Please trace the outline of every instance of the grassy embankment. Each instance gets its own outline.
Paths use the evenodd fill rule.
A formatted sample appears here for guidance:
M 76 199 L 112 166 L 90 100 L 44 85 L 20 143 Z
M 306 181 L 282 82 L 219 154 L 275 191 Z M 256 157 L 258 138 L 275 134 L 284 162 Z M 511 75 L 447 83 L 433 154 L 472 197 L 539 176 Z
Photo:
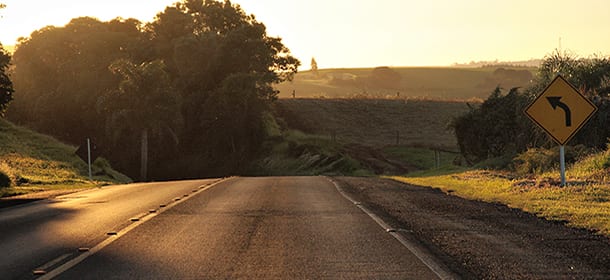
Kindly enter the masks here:
M 0 118 L 0 172 L 10 178 L 10 186 L 6 186 L 6 181 L 0 188 L 0 197 L 4 197 L 48 191 L 69 191 L 116 183 L 123 183 L 130 182 L 129 178 L 112 169 L 106 160 L 99 158 L 93 165 L 93 181 L 89 181 L 87 165 L 74 154 L 76 148 L 62 143 L 48 136 L 42 135 L 21 127 L 16 126 Z

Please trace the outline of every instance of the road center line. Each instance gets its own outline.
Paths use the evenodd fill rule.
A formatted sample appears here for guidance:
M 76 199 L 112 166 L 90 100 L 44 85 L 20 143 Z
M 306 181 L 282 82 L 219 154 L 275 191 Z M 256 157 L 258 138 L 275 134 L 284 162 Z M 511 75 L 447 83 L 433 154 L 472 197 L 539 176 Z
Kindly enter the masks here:
M 378 216 L 348 195 L 336 181 L 328 177 L 324 177 L 332 183 L 340 194 L 349 201 L 364 212 L 386 231 L 390 234 L 412 253 L 421 261 L 433 272 L 441 279 L 460 279 L 460 277 L 452 272 L 443 265 L 436 261 L 432 255 L 424 251 L 420 245 L 410 241 L 390 226 Z
M 180 204 L 199 193 L 203 192 L 223 182 L 226 182 L 234 177 L 228 177 L 230 178 L 225 178 L 208 185 L 204 185 L 200 186 L 198 191 L 193 193 L 193 195 L 172 203 L 160 209 L 154 213 L 151 213 L 141 218 L 140 221 L 134 222 L 116 233 L 118 234 L 109 237 L 89 250 L 72 259 L 37 279 L 42 280 L 52 279 L 57 276 L 80 263 L 88 257 L 103 249 L 119 238 L 143 223 L 168 210 Z

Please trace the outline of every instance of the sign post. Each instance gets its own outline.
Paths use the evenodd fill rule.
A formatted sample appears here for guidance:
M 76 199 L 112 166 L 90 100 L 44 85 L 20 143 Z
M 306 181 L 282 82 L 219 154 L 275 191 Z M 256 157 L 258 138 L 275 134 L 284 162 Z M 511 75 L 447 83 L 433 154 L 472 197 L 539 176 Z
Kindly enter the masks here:
M 87 138 L 85 142 L 80 145 L 75 152 L 75 154 L 83 160 L 88 166 L 88 171 L 89 179 L 92 180 L 92 163 L 97 159 L 98 155 L 98 153 L 96 145 L 88 138 Z
M 89 180 L 92 181 L 92 175 L 91 158 L 91 142 L 89 138 L 87 138 L 87 152 L 88 168 Z
M 582 127 L 593 115 L 597 110 L 596 106 L 559 74 L 549 85 L 525 110 L 525 114 L 548 134 L 554 141 L 560 145 L 560 155 L 561 185 L 566 186 L 565 165 L 565 145 Z
M 566 181 L 565 155 L 565 147 L 566 146 L 562 145 L 560 147 L 560 172 L 561 186 L 566 186 Z

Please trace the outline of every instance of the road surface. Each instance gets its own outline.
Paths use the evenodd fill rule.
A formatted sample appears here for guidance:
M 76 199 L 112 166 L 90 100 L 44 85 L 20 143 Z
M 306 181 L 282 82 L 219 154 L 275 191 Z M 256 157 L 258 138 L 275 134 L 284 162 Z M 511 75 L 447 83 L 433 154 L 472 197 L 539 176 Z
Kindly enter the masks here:
M 128 196 L 138 198 L 121 200 L 128 195 L 119 190 L 128 186 L 111 187 L 115 194 L 106 198 L 97 195 L 96 191 L 81 193 L 54 203 L 40 203 L 0 212 L 0 222 L 3 232 L 0 242 L 0 250 L 12 253 L 2 256 L 0 270 L 10 272 L 8 279 L 32 277 L 34 271 L 42 265 L 47 273 L 44 277 L 55 276 L 59 279 L 318 279 L 437 279 L 444 274 L 422 261 L 422 255 L 416 255 L 353 202 L 342 195 L 331 181 L 324 177 L 271 177 L 267 178 L 233 178 L 204 189 L 198 188 L 212 181 L 199 181 L 160 183 L 154 186 L 141 185 Z M 173 205 L 170 200 L 190 191 L 194 192 Z M 146 217 L 147 209 L 158 209 L 162 212 Z M 143 219 L 130 225 L 130 218 L 139 214 Z M 110 231 L 117 231 L 117 236 L 104 235 Z M 159 204 L 167 203 L 171 203 L 162 209 L 158 208 Z M 77 251 L 84 246 L 92 251 Z M 139 197 L 155 197 L 147 198 L 140 202 Z M 163 195 L 154 194 L 163 190 Z
M 0 279 L 32 279 L 34 270 L 48 270 L 58 263 L 74 257 L 80 253 L 78 249 L 91 248 L 107 238 L 107 233 L 119 230 L 132 223 L 131 219 L 147 215 L 150 210 L 160 209 L 160 205 L 171 204 L 176 199 L 190 193 L 200 186 L 210 184 L 217 180 L 198 180 L 177 182 L 121 185 L 95 189 L 63 196 L 50 200 L 45 200 L 8 208 L 0 209 L 0 269 Z

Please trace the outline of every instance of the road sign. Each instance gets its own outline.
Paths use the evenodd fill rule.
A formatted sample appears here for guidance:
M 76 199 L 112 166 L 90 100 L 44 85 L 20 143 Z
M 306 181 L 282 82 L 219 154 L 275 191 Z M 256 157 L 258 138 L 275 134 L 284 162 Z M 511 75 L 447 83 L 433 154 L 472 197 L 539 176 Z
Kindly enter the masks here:
M 76 149 L 75 154 L 80 158 L 86 163 L 88 162 L 89 158 L 88 144 L 86 140 Z M 96 145 L 91 141 L 90 140 L 89 147 L 89 148 L 91 156 L 91 162 L 94 162 L 99 156 L 99 152 Z
M 597 110 L 596 106 L 592 103 L 559 74 L 542 93 L 526 108 L 525 113 L 528 117 L 548 133 L 558 144 L 563 145 L 568 142 L 593 115 Z

